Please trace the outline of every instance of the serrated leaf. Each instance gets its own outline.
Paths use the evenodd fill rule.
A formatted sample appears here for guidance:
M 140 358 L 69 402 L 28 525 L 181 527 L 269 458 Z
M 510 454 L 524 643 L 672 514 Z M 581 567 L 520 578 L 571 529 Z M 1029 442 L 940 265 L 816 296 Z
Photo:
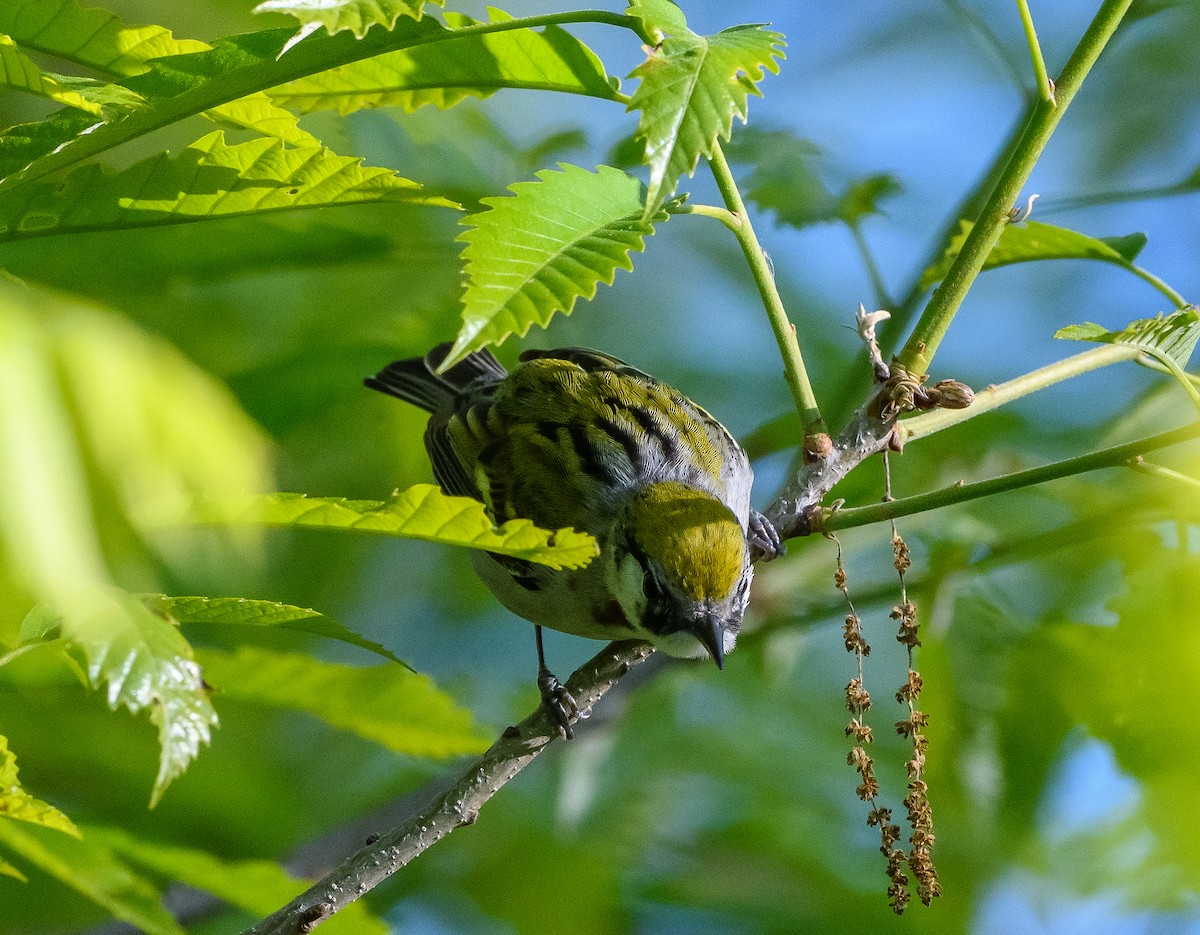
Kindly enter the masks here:
M 177 39 L 165 28 L 157 25 L 127 26 L 115 15 L 104 10 L 80 7 L 76 0 L 6 0 L 0 7 L 0 32 L 10 35 L 22 46 L 119 76 L 136 74 L 146 70 L 146 62 L 159 57 L 200 51 L 209 48 L 208 44 L 195 40 Z
M 462 219 L 471 228 L 457 239 L 468 243 L 463 252 L 467 282 L 463 298 L 463 325 L 445 365 L 450 365 L 473 350 L 505 340 L 511 334 L 523 336 L 534 323 L 544 328 L 555 312 L 571 313 L 577 298 L 594 298 L 598 283 L 611 284 L 617 269 L 633 269 L 629 254 L 644 249 L 644 237 L 653 233 L 653 227 L 644 217 L 644 188 L 636 178 L 604 165 L 594 172 L 562 163 L 559 171 L 545 170 L 537 173 L 538 181 L 512 184 L 513 197 L 483 199 L 490 210 Z
M 132 714 L 146 711 L 158 730 L 161 751 L 159 768 L 149 804 L 155 806 L 172 780 L 182 773 L 209 740 L 218 720 L 190 646 L 173 624 L 151 612 L 137 598 L 114 591 L 76 594 L 61 614 L 59 625 L 65 646 L 82 652 L 88 680 L 92 687 L 105 693 L 110 708 L 126 707 Z
M 469 96 L 484 99 L 502 88 L 524 88 L 572 93 L 612 100 L 618 99 L 618 80 L 607 75 L 601 62 L 583 43 L 555 24 L 541 30 L 523 29 L 455 38 L 445 29 L 446 41 L 388 53 L 289 82 L 268 92 L 277 104 L 304 112 L 332 109 L 345 115 L 361 108 L 395 106 L 411 112 L 429 103 L 445 110 Z M 478 22 L 461 14 L 447 14 L 446 19 L 455 29 Z M 491 22 L 504 22 L 513 18 L 498 10 L 491 10 Z
M 357 634 L 330 618 L 314 610 L 271 601 L 236 598 L 218 598 L 194 596 L 170 596 L 158 594 L 141 596 L 152 611 L 181 624 L 216 624 L 282 628 L 324 636 L 363 648 L 406 667 L 411 668 L 384 646 Z
M 221 697 L 311 713 L 332 725 L 383 745 L 393 751 L 416 756 L 444 758 L 486 749 L 490 739 L 479 730 L 468 710 L 459 706 L 427 677 L 396 666 L 354 667 L 323 662 L 303 654 L 281 653 L 243 645 L 233 654 L 212 650 L 200 651 L 206 677 L 215 685 Z
M 1106 261 L 1128 269 L 1146 242 L 1145 234 L 1132 234 L 1121 237 L 1100 239 L 1065 228 L 1033 221 L 1017 225 L 1007 225 L 983 266 L 985 270 L 1011 264 L 1041 260 L 1066 259 L 1088 259 Z M 922 274 L 921 286 L 926 289 L 944 278 L 971 230 L 972 223 L 964 220 L 941 259 Z
M 0 84 L 35 95 L 60 104 L 76 108 L 96 116 L 101 116 L 107 107 L 130 109 L 141 102 L 140 96 L 128 89 L 91 79 L 61 76 L 41 71 L 35 62 L 22 52 L 12 37 L 0 33 Z
M 313 882 L 293 877 L 280 865 L 266 860 L 224 860 L 204 851 L 141 840 L 115 828 L 103 828 L 89 825 L 84 829 L 89 839 L 101 843 L 125 859 L 151 873 L 211 894 L 228 904 L 260 917 L 266 916 L 304 891 Z M 364 901 L 353 901 L 321 925 L 322 933 L 362 933 L 366 935 L 385 935 L 391 929 L 371 915 Z
M 162 904 L 160 892 L 148 881 L 135 873 L 107 848 L 86 838 L 76 838 L 36 827 L 0 821 L 0 844 L 30 863 L 105 909 L 115 917 L 136 926 L 150 935 L 185 935 L 184 931 Z
M 339 156 L 320 146 L 286 148 L 280 140 L 261 138 L 234 145 L 225 144 L 223 131 L 214 131 L 174 157 L 162 153 L 120 172 L 110 173 L 93 164 L 73 171 L 62 184 L 40 183 L 14 192 L 0 203 L 0 241 L 82 231 L 127 229 L 332 205 L 395 202 L 457 207 L 442 197 L 423 193 L 421 186 L 388 170 L 361 166 L 361 160 Z
M 202 523 L 309 527 L 369 532 L 479 549 L 528 560 L 554 568 L 576 568 L 587 564 L 599 552 L 595 539 L 588 534 L 569 529 L 552 532 L 539 529 L 528 520 L 516 519 L 495 528 L 480 502 L 470 498 L 449 496 L 433 485 L 419 483 L 385 501 L 355 501 L 336 498 L 319 498 L 290 493 L 269 494 L 201 503 L 196 507 L 194 519 Z
M 0 5 L 0 31 L 8 34 L 22 46 L 122 78 L 144 74 L 153 59 L 212 50 L 206 42 L 175 38 L 168 29 L 155 25 L 127 27 L 117 16 L 102 10 L 81 8 L 75 0 L 15 0 Z M 299 145 L 315 145 L 317 140 L 298 126 L 296 116 L 272 103 L 263 93 L 255 93 L 209 110 L 205 116 L 220 123 L 249 129 Z M 108 119 L 144 99 L 141 95 L 119 85 L 101 85 L 105 90 L 80 91 L 108 109 L 103 115 Z M 48 148 L 24 151 L 16 161 L 18 170 L 75 135 L 66 124 L 58 125 L 57 141 Z M 144 90 L 152 97 L 158 92 L 178 90 L 158 88 L 152 83 Z M 0 172 L 4 176 L 15 169 Z
M 56 808 L 34 797 L 20 786 L 15 754 L 8 748 L 7 738 L 0 734 L 0 818 L 6 817 L 13 820 L 26 822 L 57 830 L 78 837 L 79 831 L 71 820 Z
M 330 35 L 349 29 L 360 40 L 372 26 L 381 25 L 387 30 L 393 29 L 398 19 L 403 15 L 419 21 L 422 17 L 423 9 L 428 1 L 440 6 L 444 5 L 444 0 L 265 0 L 252 9 L 256 13 L 280 13 L 293 16 L 302 23 L 301 34 L 307 35 L 324 25 Z
M 746 121 L 748 95 L 761 95 L 757 87 L 767 71 L 778 73 L 785 37 L 756 25 L 736 26 L 706 38 L 690 32 L 674 34 L 650 51 L 647 60 L 630 74 L 641 82 L 627 109 L 642 111 L 637 132 L 645 146 L 645 161 L 651 169 L 644 217 L 649 218 L 674 191 L 680 177 L 693 174 L 699 158 L 711 156 L 719 138 L 728 141 L 734 116 Z
M 1122 345 L 1139 348 L 1160 358 L 1167 357 L 1180 369 L 1186 367 L 1200 336 L 1200 314 L 1193 306 L 1164 316 L 1160 314 L 1154 318 L 1135 320 L 1120 331 L 1113 332 L 1091 322 L 1064 327 L 1055 333 L 1055 338 Z

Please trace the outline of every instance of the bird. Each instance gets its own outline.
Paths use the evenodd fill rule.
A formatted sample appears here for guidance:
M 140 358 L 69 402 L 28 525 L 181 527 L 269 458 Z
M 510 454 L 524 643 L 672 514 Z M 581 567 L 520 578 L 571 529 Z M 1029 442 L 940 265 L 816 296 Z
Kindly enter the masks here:
M 485 551 L 472 552 L 473 569 L 504 607 L 535 625 L 539 691 L 559 734 L 570 739 L 578 706 L 546 666 L 541 628 L 602 640 L 645 639 L 674 657 L 710 657 L 720 669 L 735 643 L 748 601 L 754 559 L 777 557 L 784 547 L 770 522 L 749 507 L 754 472 L 744 451 L 720 422 L 678 390 L 608 354 L 582 347 L 524 351 L 511 373 L 486 349 L 476 350 L 442 371 L 452 346 L 444 342 L 422 356 L 393 361 L 364 384 L 430 412 L 424 439 L 436 481 L 445 493 L 479 500 L 495 524 L 522 517 L 550 530 L 571 527 L 596 537 L 600 554 L 582 569 L 559 569 Z

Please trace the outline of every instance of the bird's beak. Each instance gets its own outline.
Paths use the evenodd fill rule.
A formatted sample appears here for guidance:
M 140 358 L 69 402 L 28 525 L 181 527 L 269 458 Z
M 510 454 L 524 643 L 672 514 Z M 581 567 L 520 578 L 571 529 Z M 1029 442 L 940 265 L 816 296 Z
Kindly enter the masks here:
M 695 632 L 696 637 L 708 652 L 719 669 L 723 669 L 725 627 L 720 618 L 715 615 L 708 615 L 697 622 Z

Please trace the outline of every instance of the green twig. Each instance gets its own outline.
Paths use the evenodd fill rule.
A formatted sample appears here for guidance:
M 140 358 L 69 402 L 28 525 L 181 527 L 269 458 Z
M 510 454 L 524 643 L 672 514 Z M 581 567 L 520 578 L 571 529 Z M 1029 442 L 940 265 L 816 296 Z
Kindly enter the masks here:
M 935 409 L 900 421 L 896 426 L 897 440 L 903 444 L 913 439 L 930 435 L 956 425 L 1037 391 L 1079 375 L 1114 363 L 1135 359 L 1144 353 L 1139 349 L 1121 345 L 1102 345 L 1040 368 L 998 385 L 993 385 L 976 392 L 974 401 L 968 408 L 959 410 Z
M 1127 267 L 1130 272 L 1142 279 L 1168 298 L 1173 303 L 1175 309 L 1182 309 L 1189 304 L 1185 298 L 1162 279 L 1145 269 L 1131 263 Z
M 1056 82 L 1056 104 L 1039 100 L 1010 158 L 941 285 L 937 288 L 900 355 L 900 362 L 910 373 L 925 373 L 962 302 L 1009 220 L 1009 214 L 1033 168 L 1080 87 L 1131 4 L 1133 0 L 1105 0 Z
M 1131 462 L 1130 467 L 1141 473 L 1165 479 L 1192 487 L 1200 488 L 1200 479 L 1186 475 L 1168 468 L 1138 458 Z
M 709 161 L 714 177 L 730 214 L 736 223 L 731 229 L 739 241 L 756 284 L 783 359 L 786 380 L 803 423 L 805 440 L 827 433 L 805 366 L 797 338 L 795 327 L 788 318 L 775 282 L 773 271 L 752 227 L 747 210 L 722 149 L 718 142 Z M 718 217 L 729 226 L 728 220 L 709 211 L 701 212 Z
M 863 507 L 823 510 L 819 531 L 826 532 L 870 524 L 935 509 L 1090 471 L 1127 464 L 1147 452 L 1200 438 L 1200 421 L 1173 430 L 1039 467 L 969 484 L 957 485 L 923 494 Z
M 1056 106 L 1055 97 L 1055 89 L 1049 78 L 1030 10 L 1027 0 L 1016 0 L 1030 52 L 1037 86 L 1037 97 L 1051 106 Z
M 694 215 L 712 218 L 719 221 L 737 236 L 739 232 L 739 220 L 731 211 L 720 207 L 702 204 L 685 204 L 677 207 L 667 207 L 668 213 L 675 215 Z

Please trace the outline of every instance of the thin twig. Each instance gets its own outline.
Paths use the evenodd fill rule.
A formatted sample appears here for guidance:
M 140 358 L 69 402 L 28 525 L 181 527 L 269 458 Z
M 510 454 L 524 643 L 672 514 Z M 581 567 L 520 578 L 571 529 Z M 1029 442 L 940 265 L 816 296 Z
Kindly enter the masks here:
M 455 829 L 473 823 L 481 807 L 560 735 L 541 707 L 518 725 L 507 728 L 489 750 L 467 767 L 455 781 L 419 814 L 360 849 L 297 898 L 248 930 L 244 935 L 301 935 L 379 884 Z M 612 642 L 574 673 L 565 686 L 586 713 L 628 670 L 650 657 L 654 647 L 641 641 Z

